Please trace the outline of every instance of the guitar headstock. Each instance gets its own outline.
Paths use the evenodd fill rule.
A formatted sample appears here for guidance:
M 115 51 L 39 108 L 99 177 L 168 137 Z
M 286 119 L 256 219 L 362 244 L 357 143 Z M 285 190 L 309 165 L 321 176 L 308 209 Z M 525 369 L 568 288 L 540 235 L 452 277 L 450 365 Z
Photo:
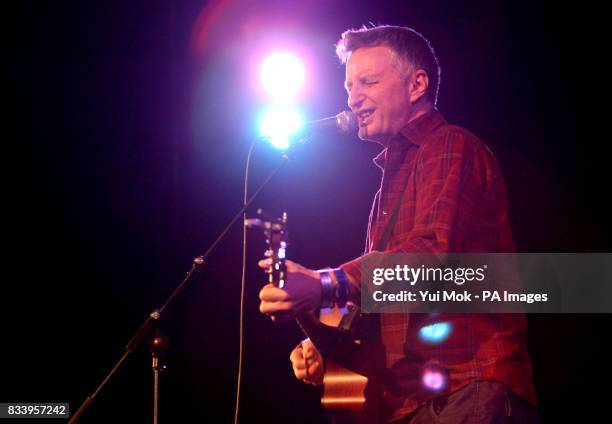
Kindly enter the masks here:
M 265 255 L 270 260 L 270 265 L 266 271 L 268 275 L 268 281 L 279 288 L 283 288 L 286 281 L 287 274 L 285 262 L 286 255 L 286 251 L 288 244 L 287 215 L 285 211 L 281 218 L 273 218 L 263 212 L 260 208 L 257 212 L 260 218 L 250 219 L 245 220 L 246 227 L 257 227 L 262 229 L 266 238 L 267 248 Z

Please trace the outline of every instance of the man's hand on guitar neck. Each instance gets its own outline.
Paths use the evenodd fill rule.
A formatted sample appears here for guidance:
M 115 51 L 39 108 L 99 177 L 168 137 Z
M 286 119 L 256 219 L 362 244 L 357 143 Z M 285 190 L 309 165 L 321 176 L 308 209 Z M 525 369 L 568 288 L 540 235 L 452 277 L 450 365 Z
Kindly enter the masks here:
M 314 345 L 310 339 L 305 339 L 291 352 L 290 357 L 294 373 L 297 379 L 305 383 L 315 385 L 321 385 L 323 382 L 325 368 L 324 365 L 324 361 L 319 350 Z
M 318 271 L 311 270 L 291 261 L 287 260 L 285 262 L 287 269 L 287 281 L 283 290 L 269 283 L 261 289 L 259 296 L 261 301 L 260 306 L 261 313 L 269 315 L 273 321 L 281 321 L 295 318 L 304 313 L 310 312 L 318 308 L 321 302 L 321 289 L 320 276 Z M 270 263 L 270 259 L 263 259 L 258 263 L 261 268 L 267 269 Z

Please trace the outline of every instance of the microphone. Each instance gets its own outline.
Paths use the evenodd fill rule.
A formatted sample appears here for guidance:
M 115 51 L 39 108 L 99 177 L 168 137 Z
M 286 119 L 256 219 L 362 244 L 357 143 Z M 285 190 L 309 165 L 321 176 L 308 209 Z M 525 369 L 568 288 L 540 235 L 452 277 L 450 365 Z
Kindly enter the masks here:
M 356 115 L 349 111 L 344 111 L 334 116 L 308 122 L 304 124 L 301 132 L 307 133 L 322 132 L 328 132 L 335 131 L 344 134 L 349 134 L 357 131 L 358 127 L 358 121 Z

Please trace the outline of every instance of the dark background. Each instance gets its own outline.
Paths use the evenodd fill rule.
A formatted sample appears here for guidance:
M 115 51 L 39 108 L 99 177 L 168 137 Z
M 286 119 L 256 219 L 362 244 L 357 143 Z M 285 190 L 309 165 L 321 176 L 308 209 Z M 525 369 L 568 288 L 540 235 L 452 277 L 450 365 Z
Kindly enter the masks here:
M 113 365 L 132 333 L 154 307 L 160 305 L 190 266 L 192 257 L 203 252 L 241 205 L 244 164 L 248 147 L 256 133 L 255 120 L 265 102 L 254 92 L 247 76 L 256 72 L 252 58 L 265 49 L 268 34 L 307 49 L 312 67 L 307 94 L 300 101 L 310 120 L 345 109 L 344 70 L 334 57 L 333 45 L 343 30 L 371 22 L 414 26 L 432 41 L 443 67 L 439 107 L 449 122 L 465 127 L 486 141 L 498 158 L 506 176 L 515 236 L 521 252 L 610 252 L 606 155 L 608 139 L 601 131 L 607 122 L 596 106 L 606 91 L 602 24 L 597 10 L 583 11 L 575 5 L 506 1 L 414 1 L 392 2 L 317 1 L 300 3 L 276 1 L 137 1 L 29 2 L 5 14 L 9 60 L 6 92 L 17 95 L 5 117 L 3 182 L 4 238 L 0 401 L 69 402 L 73 412 Z M 188 288 L 166 317 L 162 330 L 171 338 L 170 373 L 162 381 L 161 422 L 232 422 L 237 365 L 241 232 L 238 224 L 211 257 L 203 278 Z M 255 204 L 275 214 L 288 211 L 292 234 L 291 257 L 311 268 L 336 265 L 361 254 L 370 202 L 380 174 L 370 161 L 378 146 L 336 136 L 316 139 L 276 178 Z M 563 422 L 585 408 L 595 415 L 606 409 L 594 401 L 608 384 L 605 347 L 610 315 L 532 315 L 529 341 L 543 422 Z M 241 422 L 317 422 L 318 391 L 294 381 L 287 355 L 301 337 L 293 323 L 274 325 L 258 313 L 257 293 L 264 277 L 254 265 L 264 250 L 264 238 L 253 232 L 249 240 L 245 322 L 245 356 Z M 152 397 L 149 353 L 142 348 L 126 362 L 84 417 L 82 423 L 150 422 Z M 263 145 L 255 148 L 252 187 L 279 161 L 278 153 Z

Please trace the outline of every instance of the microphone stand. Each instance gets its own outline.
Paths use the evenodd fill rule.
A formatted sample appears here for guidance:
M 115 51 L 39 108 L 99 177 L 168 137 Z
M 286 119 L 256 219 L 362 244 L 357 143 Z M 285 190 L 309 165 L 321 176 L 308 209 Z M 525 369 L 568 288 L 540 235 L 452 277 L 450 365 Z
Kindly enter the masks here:
M 91 405 L 96 397 L 130 354 L 141 344 L 143 340 L 147 339 L 152 353 L 152 364 L 154 379 L 154 405 L 153 420 L 154 424 L 158 424 L 159 382 L 159 373 L 166 367 L 159 361 L 168 346 L 168 339 L 156 328 L 164 313 L 173 303 L 177 297 L 189 283 L 196 279 L 202 271 L 207 259 L 219 243 L 223 240 L 230 229 L 241 217 L 263 189 L 269 182 L 284 166 L 288 160 L 288 155 L 284 153 L 282 162 L 271 172 L 243 206 L 230 221 L 221 233 L 204 254 L 193 259 L 192 267 L 183 279 L 160 308 L 154 309 L 126 345 L 122 355 L 99 385 L 82 403 L 76 412 L 69 420 L 67 424 L 76 424 L 81 416 Z M 302 144 L 306 139 L 296 141 L 295 146 Z

